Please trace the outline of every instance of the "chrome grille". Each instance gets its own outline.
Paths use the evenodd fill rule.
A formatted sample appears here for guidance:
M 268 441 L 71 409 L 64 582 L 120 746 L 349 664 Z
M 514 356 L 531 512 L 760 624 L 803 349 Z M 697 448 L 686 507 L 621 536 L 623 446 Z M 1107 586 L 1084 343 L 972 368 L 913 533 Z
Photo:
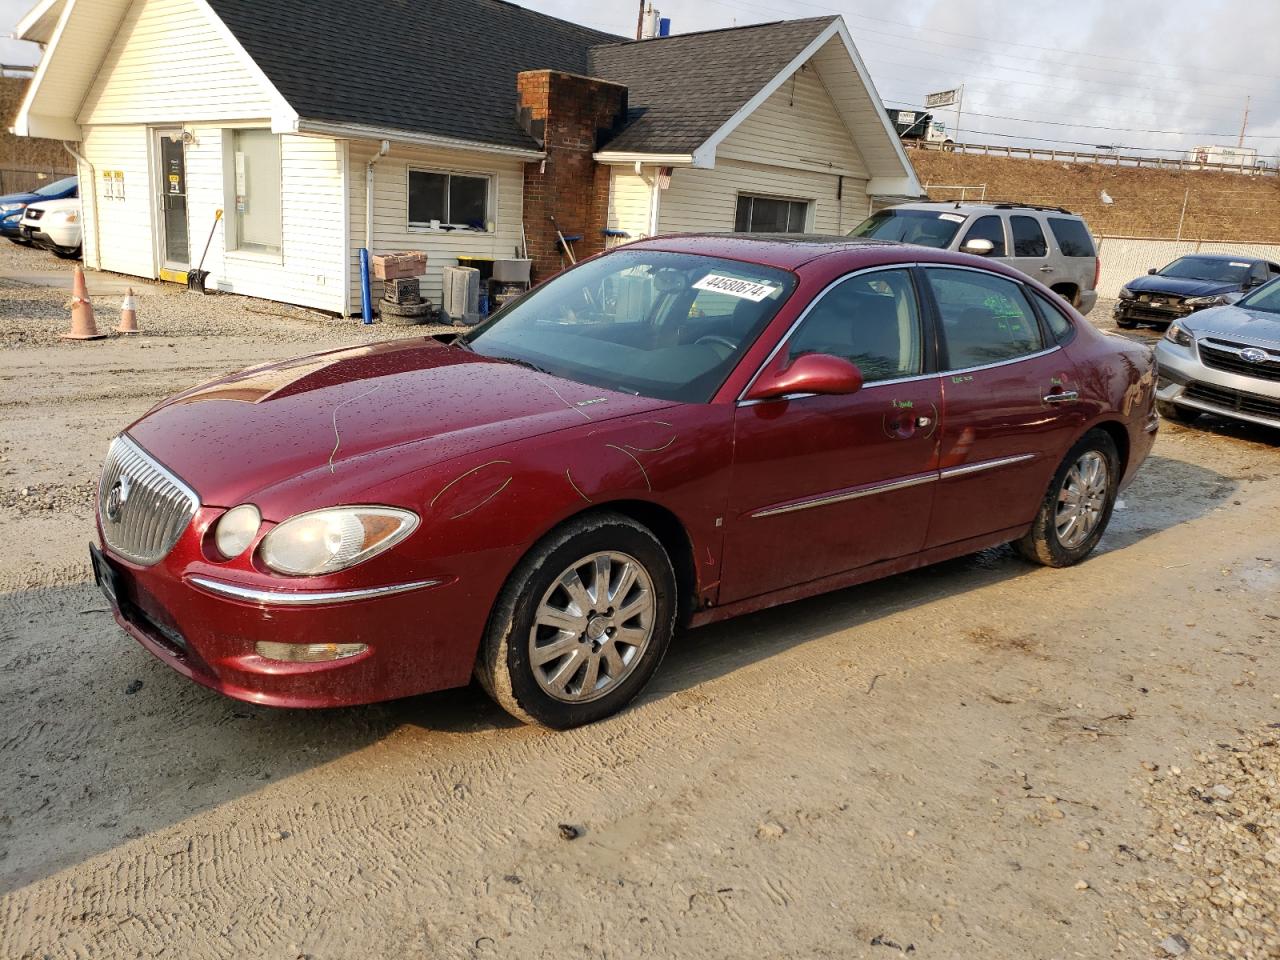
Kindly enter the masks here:
M 154 565 L 168 554 L 194 516 L 200 502 L 195 492 L 126 436 L 120 435 L 112 441 L 102 475 L 98 495 L 98 513 L 106 543 L 111 549 L 127 559 L 144 566 Z

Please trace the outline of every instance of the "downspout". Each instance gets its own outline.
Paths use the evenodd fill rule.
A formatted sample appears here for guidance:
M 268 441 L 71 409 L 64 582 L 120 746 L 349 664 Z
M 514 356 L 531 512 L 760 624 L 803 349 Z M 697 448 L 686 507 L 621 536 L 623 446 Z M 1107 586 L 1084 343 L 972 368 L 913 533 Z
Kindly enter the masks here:
M 370 270 L 370 261 L 374 239 L 374 169 L 376 164 L 389 153 L 390 145 L 389 140 L 383 140 L 377 153 L 367 162 L 366 173 L 366 242 L 361 254 L 362 316 L 362 324 L 373 324 Z
M 90 265 L 97 269 L 101 268 L 100 224 L 98 215 L 99 211 L 96 194 L 96 170 L 91 163 L 72 147 L 69 142 L 63 141 L 63 147 L 79 164 L 88 169 L 89 175 L 88 192 L 92 202 L 94 233 L 94 257 L 96 262 Z M 85 195 L 84 185 L 81 181 L 79 193 L 82 199 L 82 206 Z

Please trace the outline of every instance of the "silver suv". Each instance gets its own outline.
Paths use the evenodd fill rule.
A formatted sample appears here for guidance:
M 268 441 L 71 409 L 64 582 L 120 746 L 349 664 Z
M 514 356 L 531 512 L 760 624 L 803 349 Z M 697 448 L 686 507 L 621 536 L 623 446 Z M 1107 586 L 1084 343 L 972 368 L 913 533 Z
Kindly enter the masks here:
M 888 207 L 873 214 L 851 232 L 849 236 L 891 240 L 968 253 L 1000 260 L 1050 287 L 1084 314 L 1088 314 L 1097 301 L 1096 289 L 1100 267 L 1095 245 L 1084 219 L 1063 209 L 1004 202 L 914 202 Z

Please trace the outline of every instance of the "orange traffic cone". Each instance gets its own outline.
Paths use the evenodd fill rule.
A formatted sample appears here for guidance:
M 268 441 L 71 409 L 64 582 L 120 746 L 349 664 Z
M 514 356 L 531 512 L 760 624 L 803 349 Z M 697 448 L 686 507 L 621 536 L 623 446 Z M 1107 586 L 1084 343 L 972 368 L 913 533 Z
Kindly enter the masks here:
M 133 289 L 129 288 L 128 293 L 122 304 L 120 325 L 114 331 L 120 334 L 131 335 L 140 333 L 136 318 L 136 303 Z
M 92 340 L 106 338 L 97 329 L 93 307 L 89 299 L 83 269 L 77 265 L 74 272 L 72 296 L 68 304 L 72 314 L 72 325 L 70 331 L 62 335 L 62 339 L 77 340 Z

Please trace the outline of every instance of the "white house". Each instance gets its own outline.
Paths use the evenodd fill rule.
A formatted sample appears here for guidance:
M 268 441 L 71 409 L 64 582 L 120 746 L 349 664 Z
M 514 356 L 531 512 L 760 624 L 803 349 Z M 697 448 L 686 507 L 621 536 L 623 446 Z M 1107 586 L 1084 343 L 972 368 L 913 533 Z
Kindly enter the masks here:
M 542 278 L 559 269 L 561 253 L 549 220 L 580 236 L 579 255 L 604 248 L 606 228 L 634 237 L 672 231 L 735 229 L 846 232 L 866 215 L 873 197 L 915 197 L 922 192 L 841 18 L 820 18 L 630 42 L 498 0 L 383 0 L 362 4 L 330 0 L 42 0 L 19 25 L 18 34 L 46 48 L 14 127 L 19 135 L 62 140 L 78 162 L 84 200 L 86 265 L 125 274 L 183 282 L 212 235 L 205 268 L 219 289 L 346 314 L 359 310 L 359 252 L 422 249 L 430 255 L 423 293 L 438 299 L 441 269 L 463 256 L 508 257 L 527 247 Z

